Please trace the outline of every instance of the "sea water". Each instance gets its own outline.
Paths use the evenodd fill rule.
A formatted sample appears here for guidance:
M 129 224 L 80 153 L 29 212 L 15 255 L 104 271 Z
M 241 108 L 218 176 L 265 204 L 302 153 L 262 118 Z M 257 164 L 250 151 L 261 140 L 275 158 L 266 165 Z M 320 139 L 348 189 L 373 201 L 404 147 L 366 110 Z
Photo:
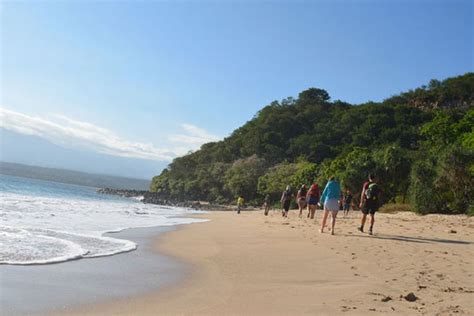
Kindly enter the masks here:
M 187 218 L 186 215 L 199 212 L 190 209 L 144 204 L 138 200 L 107 195 L 97 194 L 95 188 L 31 179 L 0 175 L 0 264 L 17 264 L 21 265 L 54 263 L 76 259 L 112 255 L 137 249 L 137 245 L 133 241 L 103 236 L 106 232 L 117 232 L 128 228 L 162 226 L 185 224 L 204 221 L 200 219 Z

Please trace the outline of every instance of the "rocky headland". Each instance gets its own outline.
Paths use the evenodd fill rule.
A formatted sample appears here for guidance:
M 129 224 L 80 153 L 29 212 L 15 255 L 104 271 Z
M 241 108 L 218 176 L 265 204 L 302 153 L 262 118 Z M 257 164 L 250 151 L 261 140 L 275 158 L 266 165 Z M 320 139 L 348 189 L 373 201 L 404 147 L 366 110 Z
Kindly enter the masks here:
M 228 206 L 218 205 L 200 201 L 181 201 L 170 199 L 160 193 L 142 190 L 122 189 L 105 188 L 101 188 L 97 190 L 98 195 L 99 194 L 115 195 L 128 198 L 134 198 L 144 203 L 171 206 L 180 207 L 184 207 L 196 209 L 207 210 L 217 209 L 222 210 L 230 207 Z

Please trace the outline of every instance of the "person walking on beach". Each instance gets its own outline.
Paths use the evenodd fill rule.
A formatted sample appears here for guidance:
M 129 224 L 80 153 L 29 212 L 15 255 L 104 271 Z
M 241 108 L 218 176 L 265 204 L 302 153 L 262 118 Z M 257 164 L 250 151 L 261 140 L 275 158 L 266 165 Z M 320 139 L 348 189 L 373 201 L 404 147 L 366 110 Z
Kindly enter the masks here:
M 331 176 L 321 196 L 321 204 L 324 205 L 324 212 L 322 221 L 321 226 L 320 233 L 323 233 L 329 213 L 331 212 L 331 235 L 334 235 L 335 231 L 335 227 L 336 219 L 339 209 L 339 202 L 341 191 L 339 183 L 336 181 L 334 176 Z
M 363 185 L 361 195 L 360 207 L 362 212 L 361 220 L 361 224 L 358 230 L 363 233 L 366 220 L 368 214 L 370 214 L 370 222 L 369 235 L 373 235 L 373 228 L 375 220 L 375 213 L 377 212 L 379 205 L 379 198 L 380 190 L 377 183 L 375 181 L 375 174 L 369 174 L 368 179 Z
M 267 216 L 269 212 L 270 208 L 270 198 L 269 194 L 267 194 L 264 199 L 264 205 L 263 203 L 264 209 L 264 215 Z
M 237 214 L 240 214 L 241 210 L 241 209 L 244 205 L 244 199 L 240 194 L 237 200 Z
M 308 206 L 308 213 L 307 217 L 313 219 L 316 211 L 316 208 L 320 198 L 320 190 L 317 184 L 315 183 L 313 184 L 312 184 L 308 192 L 306 197 Z
M 284 217 L 288 217 L 288 213 L 290 206 L 291 201 L 293 197 L 293 195 L 291 191 L 291 188 L 288 184 L 285 191 L 283 191 L 281 199 L 282 207 L 282 216 Z
M 343 210 L 344 212 L 344 218 L 347 214 L 348 215 L 352 201 L 353 196 L 352 195 L 351 191 L 348 189 L 346 189 L 343 200 L 344 202 Z
M 302 217 L 302 214 L 303 210 L 306 206 L 306 201 L 307 189 L 305 184 L 303 184 L 299 190 L 298 190 L 296 199 L 299 209 L 299 217 Z

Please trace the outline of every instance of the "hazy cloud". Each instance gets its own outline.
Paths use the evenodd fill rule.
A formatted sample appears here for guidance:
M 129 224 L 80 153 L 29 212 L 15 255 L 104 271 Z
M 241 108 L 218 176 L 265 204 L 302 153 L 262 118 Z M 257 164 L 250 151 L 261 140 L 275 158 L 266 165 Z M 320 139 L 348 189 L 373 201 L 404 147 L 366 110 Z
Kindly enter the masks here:
M 189 124 L 182 124 L 181 126 L 186 134 L 180 134 L 172 135 L 168 138 L 174 142 L 184 143 L 194 145 L 201 145 L 208 142 L 213 142 L 219 140 L 217 136 L 209 134 L 208 132 L 203 129 L 193 125 Z
M 23 134 L 38 136 L 48 140 L 53 143 L 68 147 L 79 147 L 110 155 L 123 157 L 170 161 L 175 157 L 185 154 L 189 151 L 196 149 L 204 143 L 219 140 L 217 137 L 198 127 L 188 124 L 182 124 L 183 134 L 168 136 L 169 140 L 173 142 L 172 148 L 158 148 L 150 143 L 145 143 L 131 142 L 116 135 L 113 131 L 85 122 L 79 121 L 60 115 L 55 115 L 54 120 L 31 116 L 2 108 L 0 108 L 0 127 Z

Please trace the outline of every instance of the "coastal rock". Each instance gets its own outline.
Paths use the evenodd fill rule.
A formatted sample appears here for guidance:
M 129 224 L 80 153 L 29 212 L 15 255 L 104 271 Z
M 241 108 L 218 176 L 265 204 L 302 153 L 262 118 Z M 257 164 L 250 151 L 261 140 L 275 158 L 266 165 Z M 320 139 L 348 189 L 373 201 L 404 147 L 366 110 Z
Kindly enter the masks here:
M 96 191 L 98 194 L 102 194 L 115 195 L 128 198 L 133 198 L 146 204 L 153 204 L 171 206 L 180 207 L 191 208 L 199 210 L 225 209 L 229 207 L 219 205 L 206 203 L 198 201 L 184 201 L 172 200 L 168 198 L 162 193 L 147 191 L 140 190 L 120 189 L 105 188 L 101 188 Z

